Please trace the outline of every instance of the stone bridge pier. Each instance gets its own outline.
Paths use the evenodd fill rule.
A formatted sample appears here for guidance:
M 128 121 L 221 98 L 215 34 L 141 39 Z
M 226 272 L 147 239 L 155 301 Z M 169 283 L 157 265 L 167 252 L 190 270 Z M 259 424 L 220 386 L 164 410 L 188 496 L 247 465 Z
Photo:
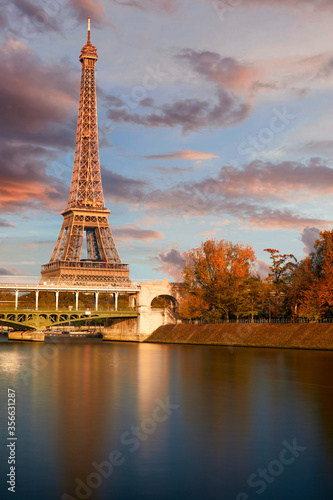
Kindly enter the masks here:
M 168 324 L 176 324 L 178 320 L 178 308 L 181 296 L 182 283 L 171 283 L 165 278 L 160 282 L 154 280 L 150 282 L 140 282 L 140 291 L 136 294 L 132 294 L 130 298 L 130 306 L 137 308 L 139 315 L 136 319 L 119 320 L 112 323 L 109 327 L 105 328 L 103 336 L 104 340 L 122 340 L 143 341 L 160 326 Z M 153 300 L 159 298 L 164 299 L 168 306 L 166 307 L 152 307 Z

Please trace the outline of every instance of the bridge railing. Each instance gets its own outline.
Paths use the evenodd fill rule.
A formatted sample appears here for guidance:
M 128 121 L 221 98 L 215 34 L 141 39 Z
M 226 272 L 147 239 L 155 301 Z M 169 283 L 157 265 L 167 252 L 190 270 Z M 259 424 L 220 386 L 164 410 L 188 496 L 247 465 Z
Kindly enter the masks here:
M 0 313 L 6 313 L 10 312 L 17 313 L 23 312 L 28 313 L 36 312 L 41 313 L 50 313 L 54 312 L 59 313 L 64 313 L 68 314 L 75 313 L 92 313 L 96 312 L 100 313 L 115 312 L 137 312 L 139 307 L 118 307 L 117 309 L 114 307 L 98 307 L 97 309 L 94 307 L 80 307 L 76 310 L 75 306 L 63 307 L 58 307 L 58 310 L 54 307 L 38 307 L 38 309 L 32 306 L 25 307 L 20 305 L 17 309 L 13 305 L 9 307 L 2 307 L 0 303 Z

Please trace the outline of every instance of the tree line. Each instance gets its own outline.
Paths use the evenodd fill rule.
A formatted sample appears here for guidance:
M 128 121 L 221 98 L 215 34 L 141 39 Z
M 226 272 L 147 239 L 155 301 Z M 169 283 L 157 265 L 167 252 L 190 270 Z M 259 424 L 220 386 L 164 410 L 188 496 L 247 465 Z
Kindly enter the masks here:
M 180 316 L 186 320 L 203 319 L 210 323 L 234 319 L 246 318 L 252 321 L 257 317 L 269 321 L 278 318 L 297 321 L 301 319 L 312 321 L 333 317 L 333 231 L 322 231 L 315 243 L 313 252 L 300 261 L 292 254 L 282 254 L 279 250 L 270 248 L 264 250 L 269 253 L 271 262 L 268 277 L 262 280 L 256 269 L 256 257 L 254 249 L 249 245 L 222 240 L 218 241 L 212 238 L 205 241 L 200 246 L 189 251 L 185 260 L 185 265 L 182 273 L 184 280 L 184 291 L 179 310 Z

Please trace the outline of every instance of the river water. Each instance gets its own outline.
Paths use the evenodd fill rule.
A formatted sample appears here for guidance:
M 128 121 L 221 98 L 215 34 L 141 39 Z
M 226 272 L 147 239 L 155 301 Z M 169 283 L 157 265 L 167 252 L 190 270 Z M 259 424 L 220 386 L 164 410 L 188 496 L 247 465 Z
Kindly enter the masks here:
M 32 499 L 155 500 L 199 499 L 330 500 L 333 496 L 333 352 L 200 346 L 123 343 L 84 343 L 68 344 L 0 342 L 1 463 L 0 498 Z M 8 388 L 15 391 L 16 441 L 8 440 L 6 411 Z M 15 443 L 12 451 L 15 456 L 15 495 L 7 490 L 6 475 L 9 471 L 8 458 L 11 448 L 6 445 Z

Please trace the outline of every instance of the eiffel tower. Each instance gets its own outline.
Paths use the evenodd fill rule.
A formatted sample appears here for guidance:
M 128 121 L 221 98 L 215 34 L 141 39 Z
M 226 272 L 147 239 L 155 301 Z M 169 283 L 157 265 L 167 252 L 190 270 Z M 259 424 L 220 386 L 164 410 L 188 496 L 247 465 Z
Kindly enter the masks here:
M 87 42 L 83 47 L 79 58 L 82 68 L 79 106 L 74 163 L 70 190 L 67 207 L 62 213 L 64 220 L 50 262 L 42 267 L 40 284 L 63 284 L 77 286 L 133 287 L 129 277 L 129 265 L 122 263 L 117 250 L 108 221 L 109 210 L 105 208 L 101 177 L 99 157 L 96 92 L 95 77 L 95 66 L 98 59 L 96 47 L 90 41 L 90 18 L 88 18 L 88 29 Z M 86 253 L 81 252 L 85 246 Z

